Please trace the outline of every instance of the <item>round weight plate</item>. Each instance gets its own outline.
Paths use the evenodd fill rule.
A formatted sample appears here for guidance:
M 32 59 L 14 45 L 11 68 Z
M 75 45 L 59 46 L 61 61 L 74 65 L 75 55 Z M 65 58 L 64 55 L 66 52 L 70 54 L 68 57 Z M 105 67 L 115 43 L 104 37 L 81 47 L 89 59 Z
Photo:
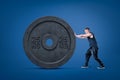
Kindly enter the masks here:
M 45 17 L 43 17 L 38 19 L 31 24 L 26 31 L 24 35 L 23 43 L 24 47 L 24 49 L 28 57 L 31 61 L 37 65 L 42 67 L 45 68 L 55 68 L 60 66 L 64 64 L 69 60 L 72 55 L 74 51 L 75 45 L 75 38 L 74 33 L 69 25 L 63 20 L 57 17 L 49 16 Z M 51 43 L 47 41 L 49 41 L 50 39 Z

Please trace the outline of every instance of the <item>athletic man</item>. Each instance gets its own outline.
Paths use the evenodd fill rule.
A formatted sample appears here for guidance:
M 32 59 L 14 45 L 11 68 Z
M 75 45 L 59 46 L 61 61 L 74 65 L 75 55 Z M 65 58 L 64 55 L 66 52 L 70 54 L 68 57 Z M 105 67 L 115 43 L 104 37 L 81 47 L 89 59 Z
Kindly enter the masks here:
M 88 68 L 88 63 L 91 56 L 92 55 L 93 55 L 95 59 L 99 64 L 100 66 L 96 68 L 100 69 L 104 69 L 105 68 L 103 63 L 102 62 L 98 57 L 98 46 L 94 35 L 87 26 L 84 30 L 85 34 L 76 35 L 76 34 L 74 35 L 78 38 L 87 38 L 89 42 L 89 46 L 90 46 L 86 53 L 86 57 L 85 58 L 86 60 L 84 66 L 80 67 L 83 68 Z

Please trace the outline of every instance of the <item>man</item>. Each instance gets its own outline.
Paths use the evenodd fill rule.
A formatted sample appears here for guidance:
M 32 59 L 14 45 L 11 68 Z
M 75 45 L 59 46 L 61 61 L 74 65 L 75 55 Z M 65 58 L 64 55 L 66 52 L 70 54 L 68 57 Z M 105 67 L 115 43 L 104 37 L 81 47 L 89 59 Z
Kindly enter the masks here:
M 102 62 L 98 57 L 98 46 L 94 35 L 91 31 L 90 33 L 90 30 L 87 26 L 84 30 L 85 34 L 76 35 L 76 34 L 74 35 L 78 38 L 87 38 L 89 42 L 89 46 L 90 46 L 86 53 L 86 57 L 85 58 L 86 60 L 84 66 L 80 67 L 83 68 L 88 68 L 88 63 L 91 56 L 93 53 L 93 55 L 95 59 L 99 64 L 100 66 L 96 68 L 100 69 L 104 69 L 105 68 L 103 63 Z

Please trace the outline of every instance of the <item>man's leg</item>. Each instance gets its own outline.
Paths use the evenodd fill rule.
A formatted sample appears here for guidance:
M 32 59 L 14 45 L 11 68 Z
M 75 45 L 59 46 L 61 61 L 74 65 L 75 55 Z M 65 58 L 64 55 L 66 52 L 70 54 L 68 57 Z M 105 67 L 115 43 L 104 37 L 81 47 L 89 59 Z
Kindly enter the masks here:
M 98 49 L 92 48 L 93 55 L 95 59 L 100 65 L 101 69 L 102 67 L 103 69 L 104 65 L 100 59 L 98 57 Z
M 91 52 L 90 48 L 89 48 L 86 53 L 85 58 L 85 65 L 83 66 L 88 66 L 88 63 L 91 56 Z

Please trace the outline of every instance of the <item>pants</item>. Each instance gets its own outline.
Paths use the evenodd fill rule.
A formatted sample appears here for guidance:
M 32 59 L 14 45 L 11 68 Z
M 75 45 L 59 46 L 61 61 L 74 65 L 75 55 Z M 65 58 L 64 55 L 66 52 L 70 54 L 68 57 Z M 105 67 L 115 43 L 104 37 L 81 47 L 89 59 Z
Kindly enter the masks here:
M 98 48 L 91 47 L 87 50 L 85 58 L 86 59 L 85 66 L 88 66 L 88 63 L 91 56 L 93 53 L 94 58 L 100 65 L 100 66 L 104 67 L 103 63 L 102 62 L 98 57 Z

